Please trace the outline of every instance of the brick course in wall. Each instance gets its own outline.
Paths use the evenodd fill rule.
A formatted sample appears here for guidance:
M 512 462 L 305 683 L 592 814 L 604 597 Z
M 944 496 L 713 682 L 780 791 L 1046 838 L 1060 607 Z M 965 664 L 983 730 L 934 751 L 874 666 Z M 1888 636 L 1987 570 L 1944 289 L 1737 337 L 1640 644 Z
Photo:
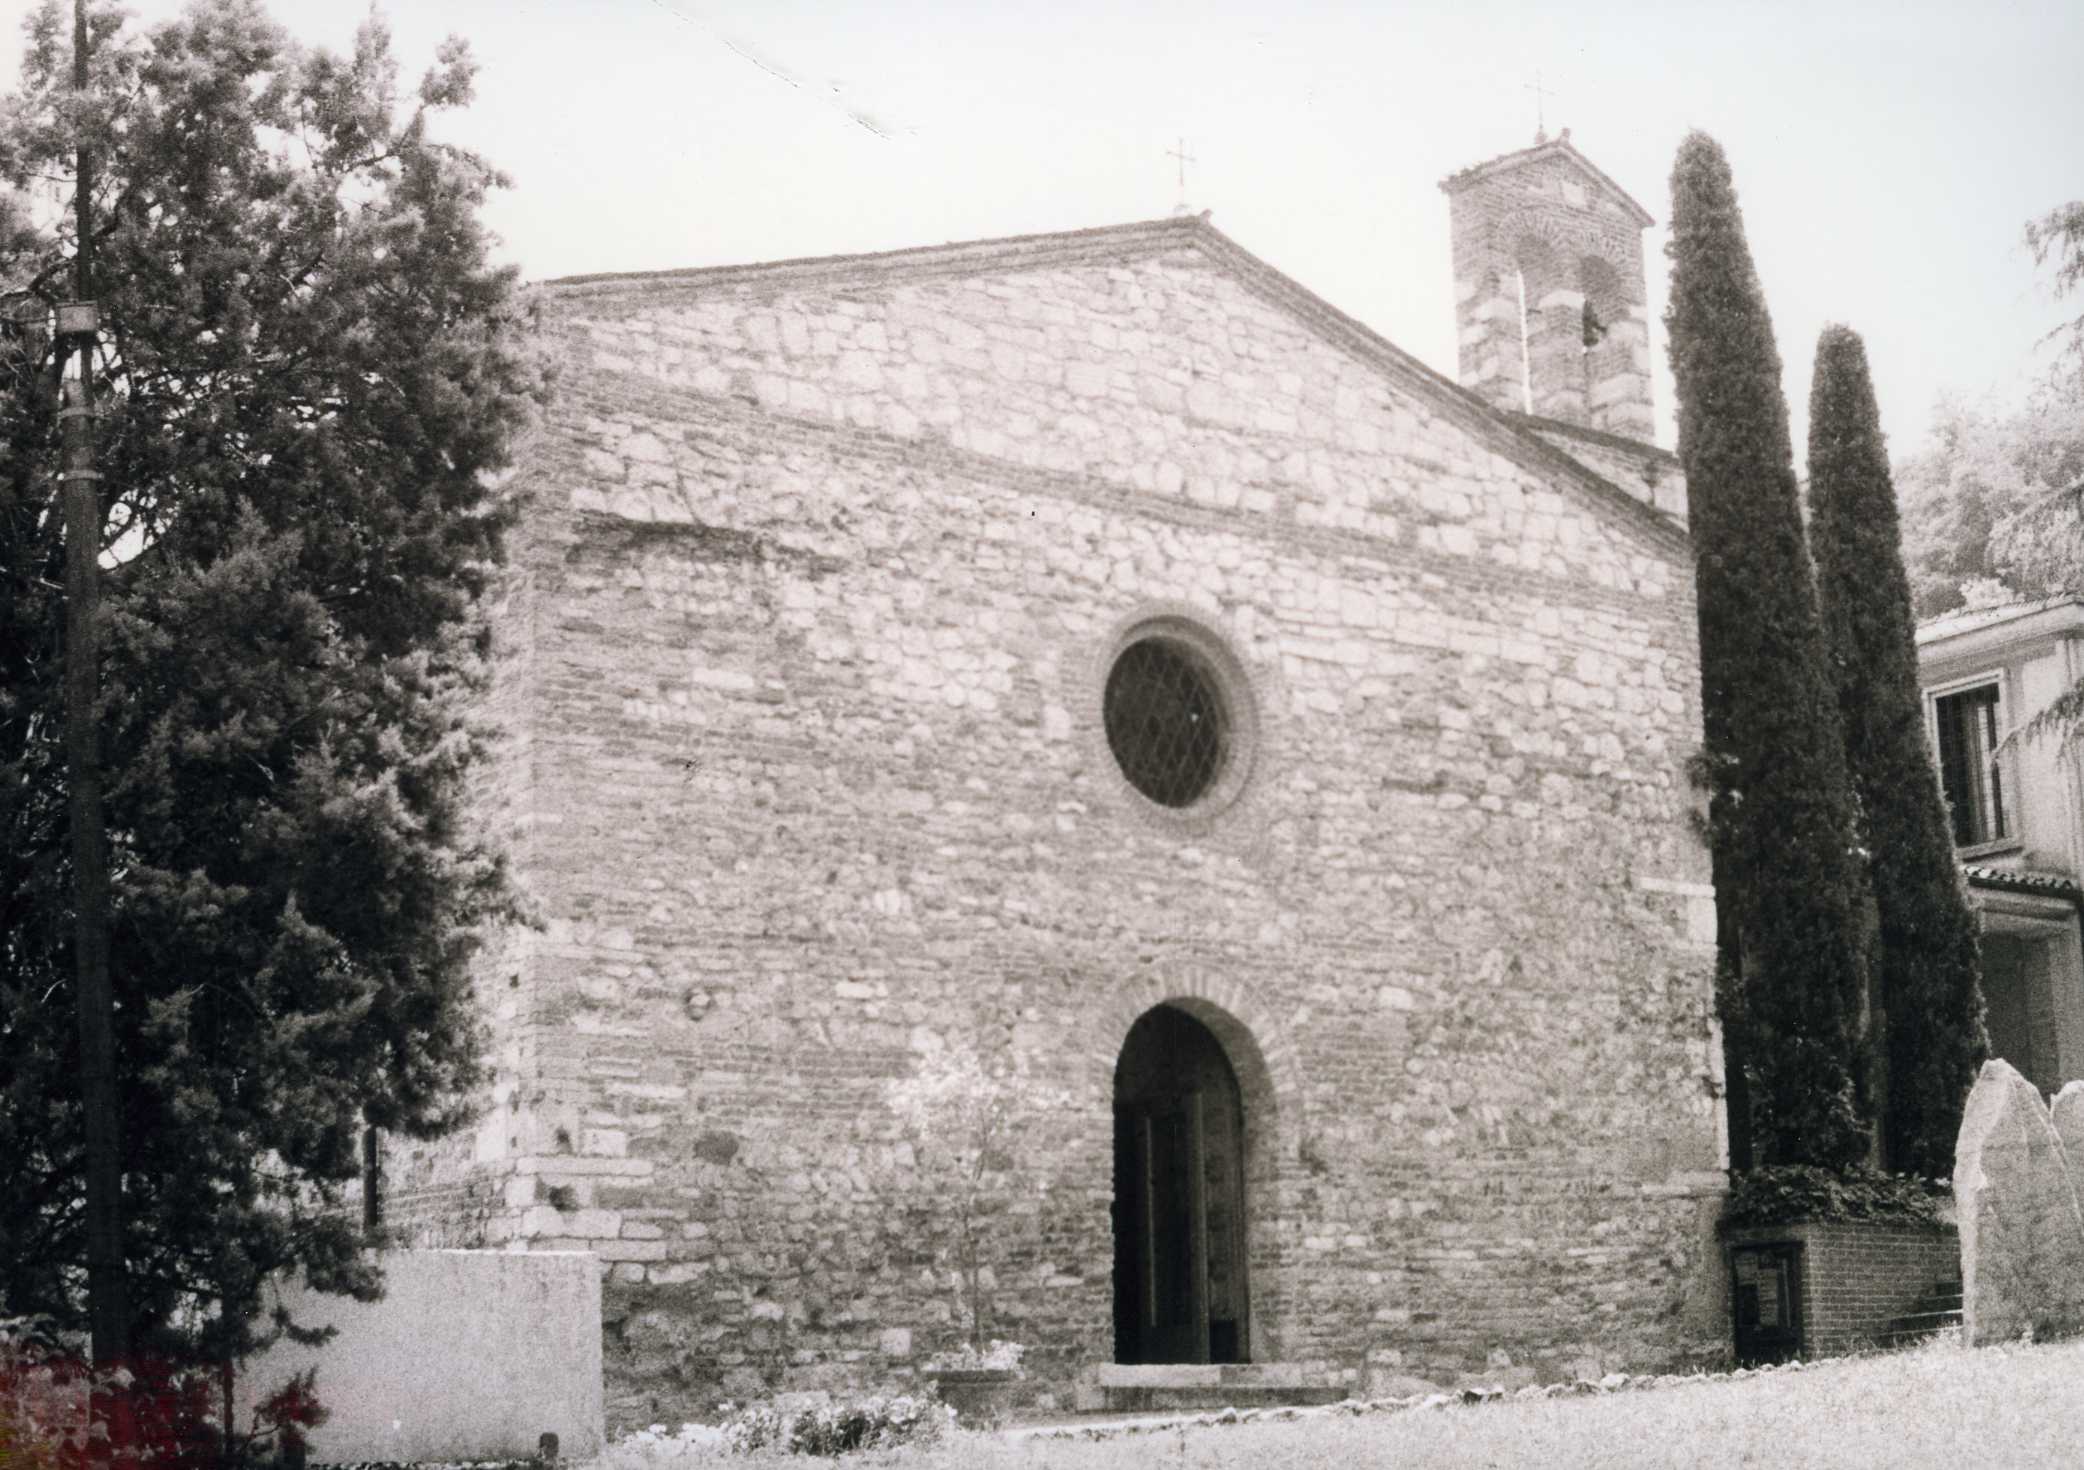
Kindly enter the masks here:
M 1690 556 L 1671 520 L 1419 367 L 1194 220 L 858 260 L 551 285 L 537 296 L 561 391 L 521 470 L 532 501 L 496 629 L 517 662 L 502 782 L 518 877 L 546 924 L 487 959 L 499 1089 L 475 1139 L 397 1165 L 473 1199 L 481 1243 L 601 1255 L 610 1424 L 644 1423 L 779 1389 L 902 1382 L 960 1333 L 937 1257 L 951 1230 L 890 1107 L 891 1088 L 957 1048 L 1021 1055 L 1070 1100 L 1019 1122 L 1017 1152 L 1031 1192 L 992 1232 L 991 1281 L 999 1330 L 1028 1344 L 1032 1390 L 1055 1400 L 1112 1355 L 1112 1070 L 1135 1017 L 1170 1002 L 1209 1024 L 1244 1092 L 1246 1248 L 1254 1359 L 1446 1378 L 1503 1365 L 1532 1378 L 1674 1364 L 1727 1340 L 1714 1217 L 1722 1194 L 1710 1012 L 1713 906 L 1683 767 L 1699 740 Z M 1123 781 L 1099 719 L 1108 658 L 1135 629 L 1187 621 L 1224 653 L 1250 765 L 1220 811 L 1160 809 Z
M 1841 1355 L 1878 1346 L 1893 1319 L 1910 1314 L 1937 1285 L 1960 1281 L 1959 1235 L 1952 1225 L 1896 1226 L 1859 1222 L 1800 1222 L 1783 1226 L 1747 1226 L 1726 1233 L 1728 1248 L 1798 1242 L 1803 1248 L 1800 1295 L 1801 1327 L 1800 1358 L 1811 1359 Z

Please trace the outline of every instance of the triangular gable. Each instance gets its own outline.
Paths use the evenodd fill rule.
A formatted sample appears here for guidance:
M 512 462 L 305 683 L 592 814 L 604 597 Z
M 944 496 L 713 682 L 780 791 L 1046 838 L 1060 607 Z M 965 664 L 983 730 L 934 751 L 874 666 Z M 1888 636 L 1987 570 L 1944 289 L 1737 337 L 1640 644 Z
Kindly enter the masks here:
M 1121 263 L 1191 247 L 1248 291 L 1295 319 L 1322 341 L 1363 363 L 1505 458 L 1531 473 L 1574 487 L 1596 504 L 1618 513 L 1673 553 L 1683 555 L 1689 539 L 1670 518 L 1550 444 L 1228 238 L 1200 215 L 1085 229 L 850 255 L 802 258 L 744 265 L 572 276 L 539 283 L 535 289 L 585 301 L 589 310 L 611 309 L 617 296 L 627 296 L 633 308 L 656 303 L 682 286 L 692 295 L 733 288 L 826 286 L 1098 263 Z
M 1569 142 L 1567 132 L 1557 139 L 1542 141 L 1528 148 L 1511 152 L 1461 170 L 1440 181 L 1442 192 L 1454 194 L 1492 176 L 1517 170 L 1545 158 L 1559 158 L 1571 164 L 1599 189 L 1621 204 L 1638 226 L 1648 228 L 1655 220 L 1625 189 L 1583 155 Z

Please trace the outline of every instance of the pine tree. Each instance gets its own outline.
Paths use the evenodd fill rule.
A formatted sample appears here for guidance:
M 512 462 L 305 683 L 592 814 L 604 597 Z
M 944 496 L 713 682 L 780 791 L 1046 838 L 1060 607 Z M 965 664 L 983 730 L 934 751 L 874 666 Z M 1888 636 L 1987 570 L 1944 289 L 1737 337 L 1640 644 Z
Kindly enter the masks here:
M 63 664 L 55 352 L 43 322 L 65 289 L 71 230 L 44 205 L 69 194 L 76 127 L 96 148 L 102 400 L 97 432 L 106 528 L 102 723 L 113 890 L 111 971 L 122 1110 L 125 1233 L 136 1350 L 233 1356 L 251 1344 L 268 1273 L 299 1266 L 315 1288 L 369 1295 L 379 1283 L 339 1202 L 365 1124 L 424 1138 L 457 1125 L 482 1074 L 469 965 L 481 929 L 513 911 L 502 862 L 465 822 L 465 783 L 484 746 L 469 714 L 489 667 L 479 604 L 515 508 L 493 483 L 542 383 L 520 347 L 513 273 L 489 266 L 478 211 L 497 174 L 428 134 L 435 113 L 468 101 L 472 69 L 462 43 L 448 42 L 415 95 L 402 100 L 382 26 L 366 22 L 350 58 L 300 49 L 249 0 L 199 0 L 180 18 L 138 37 L 108 5 L 94 8 L 93 107 L 70 105 L 70 26 L 53 3 L 31 18 L 20 86 L 0 120 L 0 284 L 14 288 L 0 338 L 0 1157 L 0 1310 L 79 1322 L 81 1116 L 72 976 L 65 757 L 58 736 Z
M 1732 1119 L 1733 1131 L 1746 1130 L 1756 1163 L 1850 1167 L 1868 1151 L 1861 1087 L 1864 962 L 1858 927 L 1865 895 L 1852 847 L 1853 810 L 1800 514 L 1779 361 L 1726 159 L 1714 140 L 1696 131 L 1680 147 L 1672 175 L 1671 290 L 1667 327 L 1679 402 L 1679 455 L 1687 478 L 1700 637 L 1704 734 L 1715 880 L 1725 916 L 1718 1001 L 1748 1096 L 1748 1118 Z
M 1924 727 L 1909 584 L 1902 557 L 1897 508 L 1862 339 L 1847 327 L 1832 325 L 1819 336 L 1813 382 L 1809 444 L 1810 537 L 1817 567 L 1819 599 L 1849 766 L 1863 819 L 1869 877 L 1880 921 L 1876 958 L 1886 1019 L 1887 1103 L 1882 1121 L 1887 1162 L 1894 1169 L 1927 1177 L 1949 1177 L 1964 1098 L 1987 1051 L 1980 984 L 1979 927 L 1962 890 L 1949 825 Z

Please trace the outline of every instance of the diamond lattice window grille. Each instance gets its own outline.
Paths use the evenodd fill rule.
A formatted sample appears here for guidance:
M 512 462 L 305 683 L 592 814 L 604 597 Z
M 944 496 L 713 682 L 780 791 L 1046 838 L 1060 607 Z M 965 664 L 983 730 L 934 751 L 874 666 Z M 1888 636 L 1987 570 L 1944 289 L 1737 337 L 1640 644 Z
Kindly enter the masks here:
M 1119 656 L 1107 680 L 1102 708 L 1108 742 L 1124 775 L 1139 792 L 1161 805 L 1183 809 L 1207 793 L 1222 769 L 1226 732 L 1225 708 L 1215 676 L 1197 655 L 1178 643 L 1152 637 L 1133 644 Z

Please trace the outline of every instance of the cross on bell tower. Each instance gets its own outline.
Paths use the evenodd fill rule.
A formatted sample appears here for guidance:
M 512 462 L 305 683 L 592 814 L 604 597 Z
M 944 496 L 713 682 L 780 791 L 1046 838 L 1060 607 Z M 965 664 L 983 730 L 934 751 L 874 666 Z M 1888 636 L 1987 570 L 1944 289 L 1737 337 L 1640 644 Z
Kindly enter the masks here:
M 1545 125 L 1545 98 L 1560 95 L 1542 85 L 1542 73 L 1537 69 L 1535 80 L 1532 84 L 1523 85 L 1523 89 L 1535 94 L 1537 106 L 1537 129 L 1534 142 L 1537 146 L 1548 141 Z

